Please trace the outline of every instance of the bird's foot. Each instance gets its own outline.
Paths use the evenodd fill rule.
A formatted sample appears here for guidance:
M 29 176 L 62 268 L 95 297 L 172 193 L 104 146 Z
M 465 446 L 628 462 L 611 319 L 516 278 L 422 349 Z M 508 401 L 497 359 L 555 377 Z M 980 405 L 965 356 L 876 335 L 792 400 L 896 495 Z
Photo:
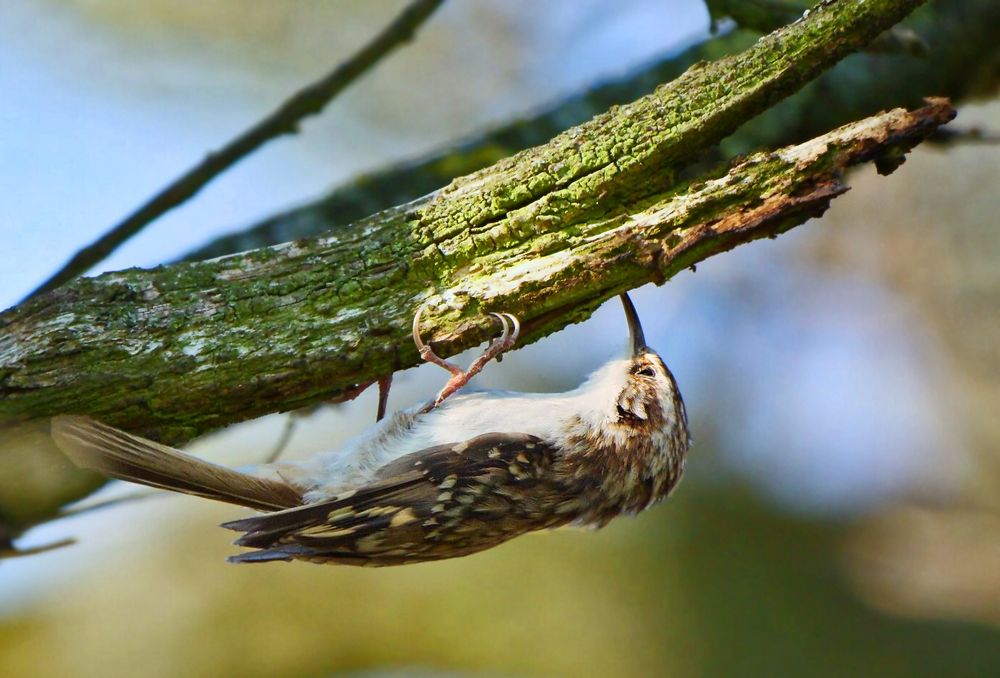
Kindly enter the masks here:
M 492 360 L 511 348 L 516 341 L 520 331 L 520 323 L 514 315 L 507 313 L 489 313 L 498 319 L 502 327 L 502 333 L 500 337 L 493 339 L 482 355 L 478 358 L 464 371 L 458 366 L 437 356 L 430 347 L 420 339 L 419 324 L 423 307 L 415 314 L 413 325 L 413 339 L 422 359 L 439 366 L 448 371 L 452 376 L 435 398 L 422 409 L 420 413 L 426 413 L 439 405 L 447 398 L 463 387 Z

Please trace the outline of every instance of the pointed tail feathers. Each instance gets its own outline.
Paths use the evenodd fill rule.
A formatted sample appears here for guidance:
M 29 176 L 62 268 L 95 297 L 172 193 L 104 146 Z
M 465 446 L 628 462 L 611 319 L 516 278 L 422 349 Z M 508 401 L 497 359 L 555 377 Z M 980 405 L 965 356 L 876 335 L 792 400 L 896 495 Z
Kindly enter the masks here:
M 290 485 L 280 481 L 257 477 L 204 461 L 175 449 L 125 432 L 83 416 L 60 415 L 52 419 L 51 431 L 56 444 L 78 466 L 96 471 L 108 476 L 149 486 L 203 497 L 265 511 L 273 511 L 299 506 L 302 502 L 301 493 Z

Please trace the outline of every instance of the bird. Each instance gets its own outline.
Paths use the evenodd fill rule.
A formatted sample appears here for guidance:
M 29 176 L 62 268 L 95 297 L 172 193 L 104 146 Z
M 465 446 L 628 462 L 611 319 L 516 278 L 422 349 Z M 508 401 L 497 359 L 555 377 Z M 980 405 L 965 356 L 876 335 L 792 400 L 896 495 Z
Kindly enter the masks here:
M 256 509 L 259 514 L 221 524 L 242 534 L 233 543 L 248 549 L 227 558 L 234 563 L 289 561 L 366 566 L 392 566 L 464 556 L 488 549 L 526 533 L 568 526 L 599 528 L 620 515 L 636 514 L 666 498 L 680 481 L 691 441 L 685 407 L 674 376 L 658 353 L 647 345 L 636 309 L 626 293 L 620 294 L 630 335 L 628 355 L 608 361 L 572 390 L 560 393 L 481 392 L 457 393 L 476 371 L 515 344 L 520 326 L 511 314 L 495 314 L 504 332 L 467 371 L 440 358 L 419 338 L 420 309 L 414 314 L 413 339 L 423 359 L 446 368 L 452 376 L 435 399 L 386 417 L 339 449 L 322 452 L 306 460 L 275 462 L 246 472 L 217 465 L 81 415 L 59 415 L 52 419 L 51 432 L 56 443 L 76 465 L 116 478 Z

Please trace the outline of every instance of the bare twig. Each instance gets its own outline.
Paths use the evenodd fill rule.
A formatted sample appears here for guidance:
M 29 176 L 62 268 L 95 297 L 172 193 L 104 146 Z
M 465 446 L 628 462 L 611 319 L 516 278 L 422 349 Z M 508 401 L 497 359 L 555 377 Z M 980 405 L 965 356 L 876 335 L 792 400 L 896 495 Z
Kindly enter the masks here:
M 294 411 L 286 414 L 283 428 L 278 440 L 274 447 L 262 463 L 269 464 L 276 462 L 279 457 L 284 453 L 291 439 L 296 427 L 296 421 L 298 417 Z
M 68 546 L 77 542 L 74 538 L 66 538 L 35 547 L 17 548 L 10 542 L 0 545 L 0 560 L 37 555 Z
M 939 129 L 927 140 L 932 143 L 947 146 L 962 144 L 996 146 L 1000 144 L 1000 133 L 976 127 L 971 128 L 945 129 Z
M 298 91 L 265 118 L 218 150 L 210 153 L 200 162 L 95 241 L 77 252 L 70 261 L 30 294 L 29 298 L 53 289 L 78 276 L 109 255 L 112 251 L 147 225 L 191 197 L 221 173 L 272 139 L 296 132 L 301 121 L 322 111 L 331 100 L 394 49 L 412 38 L 415 31 L 444 0 L 414 0 L 379 34 L 354 55 L 320 80 Z

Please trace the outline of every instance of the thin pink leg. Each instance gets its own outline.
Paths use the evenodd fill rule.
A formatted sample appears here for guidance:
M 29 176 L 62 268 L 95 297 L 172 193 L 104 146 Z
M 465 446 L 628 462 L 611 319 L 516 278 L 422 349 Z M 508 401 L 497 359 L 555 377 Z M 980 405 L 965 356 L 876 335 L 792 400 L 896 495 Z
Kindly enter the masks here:
M 437 356 L 430 347 L 421 340 L 419 333 L 419 323 L 422 307 L 415 314 L 413 326 L 413 339 L 422 359 L 446 369 L 452 376 L 435 398 L 422 408 L 420 412 L 425 413 L 440 405 L 444 400 L 466 385 L 472 378 L 482 371 L 489 362 L 513 346 L 519 336 L 520 324 L 516 317 L 508 313 L 490 313 L 500 321 L 502 328 L 502 336 L 493 340 L 481 356 L 474 361 L 467 370 L 463 371 L 460 367 Z

